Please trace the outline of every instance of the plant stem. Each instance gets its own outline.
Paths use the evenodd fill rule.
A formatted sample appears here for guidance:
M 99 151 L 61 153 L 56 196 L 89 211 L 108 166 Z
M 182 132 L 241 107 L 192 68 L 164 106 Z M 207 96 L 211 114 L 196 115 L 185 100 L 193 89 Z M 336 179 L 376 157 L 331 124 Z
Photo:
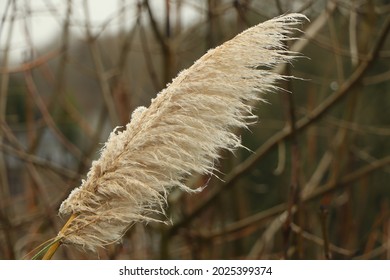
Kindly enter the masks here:
M 60 245 L 61 245 L 60 240 L 61 242 L 61 238 L 59 238 L 56 242 L 51 245 L 43 257 L 42 260 L 50 260 Z M 76 214 L 72 214 L 66 223 L 61 230 L 60 233 L 62 233 L 68 228 L 70 224 L 78 215 Z

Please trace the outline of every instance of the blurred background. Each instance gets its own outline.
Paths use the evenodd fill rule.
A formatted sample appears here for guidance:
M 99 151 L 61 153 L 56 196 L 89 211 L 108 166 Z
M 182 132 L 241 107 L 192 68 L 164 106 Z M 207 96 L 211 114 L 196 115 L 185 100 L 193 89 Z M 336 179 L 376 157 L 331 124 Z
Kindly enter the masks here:
M 294 12 L 304 13 L 310 20 L 299 26 L 294 36 L 302 40 L 288 42 L 289 48 L 301 54 L 292 64 L 275 70 L 298 78 L 280 83 L 281 91 L 264 96 L 269 103 L 258 104 L 256 112 L 260 120 L 247 131 L 239 131 L 243 144 L 250 150 L 240 149 L 234 154 L 225 153 L 218 167 L 218 178 L 195 175 L 186 182 L 192 188 L 208 185 L 200 194 L 188 194 L 176 191 L 170 195 L 166 223 L 137 224 L 131 227 L 120 244 L 113 244 L 95 253 L 81 251 L 69 246 L 61 246 L 54 257 L 60 259 L 390 259 L 390 253 L 390 20 L 390 0 L 121 0 L 113 1 L 61 0 L 0 0 L 0 259 L 21 259 L 40 244 L 56 235 L 67 219 L 56 214 L 59 206 L 73 188 L 78 186 L 113 128 L 128 123 L 132 110 L 141 105 L 148 106 L 152 98 L 183 69 L 188 67 L 208 50 L 224 42 L 249 27 L 279 15 Z

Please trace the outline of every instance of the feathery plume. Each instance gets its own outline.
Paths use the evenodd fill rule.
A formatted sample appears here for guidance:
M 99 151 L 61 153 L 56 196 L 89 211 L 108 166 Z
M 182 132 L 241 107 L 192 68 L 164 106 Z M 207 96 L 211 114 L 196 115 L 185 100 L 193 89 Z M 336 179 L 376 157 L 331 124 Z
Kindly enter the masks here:
M 74 189 L 69 196 L 62 204 L 59 211 L 61 215 L 73 215 L 66 228 L 61 231 L 58 236 L 62 243 L 73 244 L 92 250 L 119 240 L 129 226 L 136 222 L 153 221 L 153 213 L 163 213 L 167 196 L 174 186 L 186 191 L 193 191 L 183 184 L 183 180 L 192 174 L 212 174 L 221 149 L 232 151 L 241 146 L 240 138 L 232 132 L 237 128 L 244 128 L 254 120 L 251 103 L 262 100 L 262 94 L 276 89 L 275 82 L 285 77 L 269 70 L 274 66 L 291 60 L 295 55 L 285 49 L 284 41 L 288 39 L 294 28 L 305 16 L 298 14 L 290 14 L 270 20 L 248 29 L 222 45 L 209 51 L 188 69 L 183 71 L 161 92 L 153 99 L 149 108 L 141 107 L 135 110 L 129 124 L 124 128 L 116 128 L 110 135 L 101 152 L 100 159 L 93 162 L 90 170 L 79 188 Z

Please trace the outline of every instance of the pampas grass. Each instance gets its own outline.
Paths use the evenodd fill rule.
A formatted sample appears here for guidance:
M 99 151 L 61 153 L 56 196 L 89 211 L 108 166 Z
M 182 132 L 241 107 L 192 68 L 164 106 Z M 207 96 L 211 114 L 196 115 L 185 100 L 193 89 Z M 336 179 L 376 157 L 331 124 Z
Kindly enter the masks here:
M 212 174 L 222 149 L 232 151 L 241 147 L 240 137 L 233 133 L 237 128 L 245 128 L 256 119 L 251 110 L 254 102 L 262 100 L 262 94 L 276 90 L 275 82 L 285 77 L 269 70 L 280 63 L 288 62 L 295 56 L 285 49 L 285 42 L 296 25 L 305 17 L 299 14 L 290 14 L 270 20 L 248 29 L 222 45 L 208 52 L 188 69 L 181 72 L 151 103 L 149 108 L 141 107 L 135 110 L 129 123 L 124 127 L 117 127 L 110 135 L 101 152 L 100 158 L 92 163 L 92 166 L 81 186 L 73 190 L 61 206 L 59 212 L 61 216 L 71 215 L 71 219 L 58 235 L 56 244 L 62 243 L 75 245 L 85 249 L 92 250 L 120 240 L 122 236 L 133 223 L 155 221 L 157 214 L 164 213 L 167 196 L 174 187 L 190 192 L 195 191 L 183 184 L 184 179 L 193 174 Z

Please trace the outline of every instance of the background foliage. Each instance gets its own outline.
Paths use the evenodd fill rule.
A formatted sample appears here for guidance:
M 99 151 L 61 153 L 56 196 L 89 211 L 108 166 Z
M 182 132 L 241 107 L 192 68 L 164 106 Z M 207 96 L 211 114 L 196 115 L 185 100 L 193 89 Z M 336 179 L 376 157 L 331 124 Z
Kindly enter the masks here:
M 1 15 L 0 39 L 0 259 L 20 259 L 42 242 L 56 235 L 66 219 L 57 217 L 58 206 L 74 187 L 78 186 L 113 128 L 127 123 L 134 108 L 145 105 L 181 70 L 189 66 L 209 49 L 227 40 L 248 27 L 284 13 L 303 12 L 310 20 L 294 35 L 303 39 L 288 46 L 303 55 L 292 64 L 276 70 L 299 78 L 281 84 L 281 92 L 265 96 L 269 104 L 258 104 L 259 122 L 248 131 L 241 131 L 243 143 L 250 151 L 242 149 L 233 154 L 225 154 L 219 165 L 219 179 L 197 176 L 187 179 L 191 187 L 208 186 L 197 195 L 175 192 L 169 197 L 168 224 L 137 224 L 128 231 L 121 244 L 113 244 L 96 253 L 81 252 L 69 247 L 62 247 L 55 256 L 62 259 L 248 259 L 386 259 L 390 258 L 390 218 L 389 214 L 390 148 L 390 70 L 390 2 L 383 0 L 295 1 L 273 0 L 117 0 L 117 11 L 100 24 L 91 20 L 96 3 L 79 0 L 62 1 L 60 5 L 54 5 L 51 0 L 42 1 L 38 10 L 31 1 L 8 0 Z M 31 40 L 29 23 L 34 16 L 43 15 L 56 18 L 61 31 L 45 46 L 38 47 Z M 22 26 L 25 39 L 17 45 L 24 58 L 21 64 L 12 63 L 11 55 L 14 51 L 11 41 L 14 26 Z M 186 19 L 189 10 L 196 15 L 190 22 Z

